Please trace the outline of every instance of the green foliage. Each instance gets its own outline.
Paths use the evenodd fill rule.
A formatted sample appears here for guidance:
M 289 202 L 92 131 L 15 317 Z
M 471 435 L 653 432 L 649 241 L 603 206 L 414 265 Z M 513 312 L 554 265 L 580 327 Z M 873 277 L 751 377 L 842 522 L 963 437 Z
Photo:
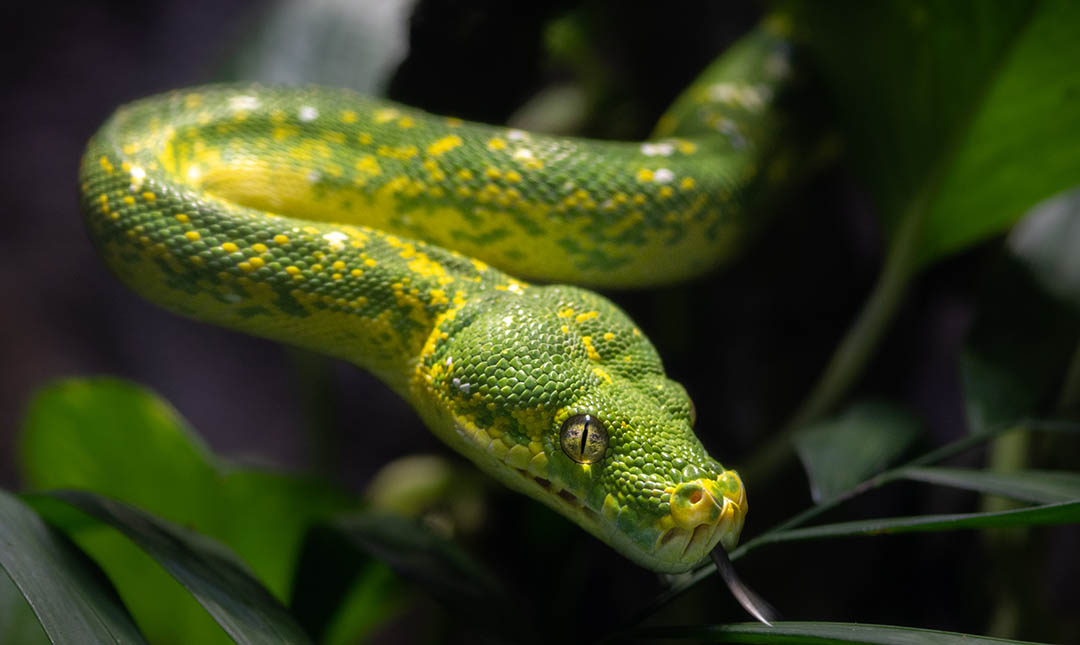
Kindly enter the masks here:
M 1075 27 L 1080 21 L 1080 5 L 1065 0 L 989 3 L 970 0 L 959 2 L 912 0 L 907 2 L 863 3 L 852 0 L 823 7 L 815 3 L 795 3 L 797 23 L 807 39 L 865 179 L 872 186 L 890 229 L 901 230 L 905 218 L 921 219 L 916 245 L 918 261 L 926 264 L 1007 229 L 1038 202 L 1077 183 L 1076 167 L 1080 166 L 1080 111 L 1069 108 L 1080 86 L 1072 61 L 1080 58 L 1080 42 L 1075 37 Z
M 872 536 L 916 532 L 944 531 L 961 529 L 1074 524 L 1080 522 L 1080 500 L 1001 512 L 901 517 L 848 522 L 775 532 L 757 543 L 761 545 L 780 542 L 835 537 L 858 536 Z
M 971 469 L 915 467 L 903 470 L 900 475 L 907 479 L 992 494 L 1028 502 L 1047 504 L 1064 503 L 1080 499 L 1080 473 L 1056 471 L 995 472 Z
M 233 640 L 239 643 L 307 643 L 307 638 L 285 609 L 253 576 L 244 563 L 223 545 L 207 537 L 159 519 L 128 505 L 93 494 L 80 491 L 57 491 L 46 497 L 29 497 L 33 506 L 54 525 L 74 531 L 86 527 L 88 518 L 119 531 L 178 581 L 206 610 Z M 59 509 L 53 504 L 55 500 L 67 505 Z M 71 509 L 76 510 L 77 516 L 72 516 Z
M 891 405 L 879 402 L 865 402 L 851 407 L 843 414 L 801 430 L 795 438 L 796 450 L 807 472 L 814 501 L 818 502 L 849 490 L 864 480 L 884 469 L 906 450 L 918 436 L 918 421 L 909 414 Z
M 113 587 L 99 568 L 57 530 L 46 523 L 14 496 L 0 490 L 0 564 L 25 597 L 53 642 L 145 642 Z M 0 633 L 1 640 L 16 636 L 14 630 Z
M 42 390 L 30 405 L 22 436 L 20 464 L 28 487 L 35 490 L 66 489 L 91 490 L 151 512 L 164 519 L 230 545 L 280 601 L 284 601 L 291 582 L 292 564 L 305 532 L 313 522 L 353 506 L 342 493 L 317 480 L 233 466 L 212 455 L 170 405 L 142 388 L 118 380 L 67 381 Z M 121 536 L 92 525 L 71 536 L 106 569 L 152 639 L 173 638 L 181 642 L 207 642 L 225 637 L 184 589 L 169 580 L 155 561 L 144 556 Z

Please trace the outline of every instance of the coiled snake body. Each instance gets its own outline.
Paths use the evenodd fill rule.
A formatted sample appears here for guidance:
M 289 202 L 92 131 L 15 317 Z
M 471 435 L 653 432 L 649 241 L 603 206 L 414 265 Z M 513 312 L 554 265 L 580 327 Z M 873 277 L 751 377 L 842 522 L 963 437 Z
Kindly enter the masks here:
M 738 540 L 748 504 L 739 477 L 710 457 L 692 431 L 694 409 L 682 386 L 666 377 L 656 350 L 627 316 L 604 297 L 575 286 L 526 284 L 525 278 L 618 287 L 669 282 L 699 273 L 729 258 L 747 228 L 746 214 L 766 189 L 783 178 L 786 162 L 777 141 L 777 95 L 789 75 L 788 46 L 773 24 L 747 35 L 706 71 L 661 120 L 656 137 L 645 143 L 585 141 L 462 122 L 339 90 L 219 86 L 176 91 L 123 107 L 90 141 L 80 171 L 83 208 L 92 238 L 111 269 L 138 293 L 181 314 L 331 354 L 371 370 L 411 403 L 438 436 L 502 482 L 547 504 L 643 566 L 662 571 L 686 571 L 718 544 L 730 550 Z

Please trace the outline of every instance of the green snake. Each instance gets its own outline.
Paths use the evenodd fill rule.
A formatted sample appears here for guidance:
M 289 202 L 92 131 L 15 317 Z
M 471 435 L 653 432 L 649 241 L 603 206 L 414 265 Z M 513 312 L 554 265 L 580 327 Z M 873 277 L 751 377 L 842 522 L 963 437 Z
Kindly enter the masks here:
M 170 92 L 122 107 L 90 140 L 80 170 L 82 207 L 93 242 L 113 272 L 140 295 L 183 315 L 342 357 L 377 375 L 411 404 L 437 436 L 503 483 L 550 506 L 640 565 L 663 572 L 687 571 L 717 546 L 735 547 L 747 512 L 747 496 L 738 475 L 709 456 L 693 431 L 696 412 L 683 386 L 666 377 L 657 351 L 625 313 L 601 295 L 559 281 L 612 288 L 667 283 L 702 273 L 732 257 L 747 233 L 756 204 L 786 176 L 790 158 L 779 143 L 779 97 L 790 78 L 790 54 L 782 22 L 766 21 L 713 62 L 661 119 L 654 137 L 642 144 L 565 138 L 465 122 L 336 89 L 211 86 Z

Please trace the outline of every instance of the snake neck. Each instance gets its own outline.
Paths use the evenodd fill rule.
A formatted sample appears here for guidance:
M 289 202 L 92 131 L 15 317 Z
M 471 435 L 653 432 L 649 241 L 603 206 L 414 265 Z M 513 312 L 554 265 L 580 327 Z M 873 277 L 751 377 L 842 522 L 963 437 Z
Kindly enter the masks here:
M 374 372 L 401 394 L 407 393 L 414 366 L 432 339 L 438 323 L 466 303 L 485 294 L 526 290 L 528 286 L 481 262 L 458 253 L 367 227 L 296 219 L 241 205 L 187 186 L 161 162 L 161 149 L 131 150 L 107 128 L 91 142 L 81 168 L 83 205 L 91 237 L 110 268 L 123 282 L 153 302 L 186 316 L 344 358 Z

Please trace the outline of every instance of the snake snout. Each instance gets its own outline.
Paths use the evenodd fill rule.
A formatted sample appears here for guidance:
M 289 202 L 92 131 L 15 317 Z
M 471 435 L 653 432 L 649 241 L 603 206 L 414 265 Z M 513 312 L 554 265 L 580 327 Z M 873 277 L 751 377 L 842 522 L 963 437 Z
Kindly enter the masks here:
M 678 484 L 670 498 L 671 517 L 679 528 L 691 532 L 699 526 L 711 526 L 719 528 L 722 536 L 721 542 L 735 544 L 741 531 L 747 508 L 746 494 L 740 479 L 734 471 L 726 471 L 715 479 L 698 479 Z

